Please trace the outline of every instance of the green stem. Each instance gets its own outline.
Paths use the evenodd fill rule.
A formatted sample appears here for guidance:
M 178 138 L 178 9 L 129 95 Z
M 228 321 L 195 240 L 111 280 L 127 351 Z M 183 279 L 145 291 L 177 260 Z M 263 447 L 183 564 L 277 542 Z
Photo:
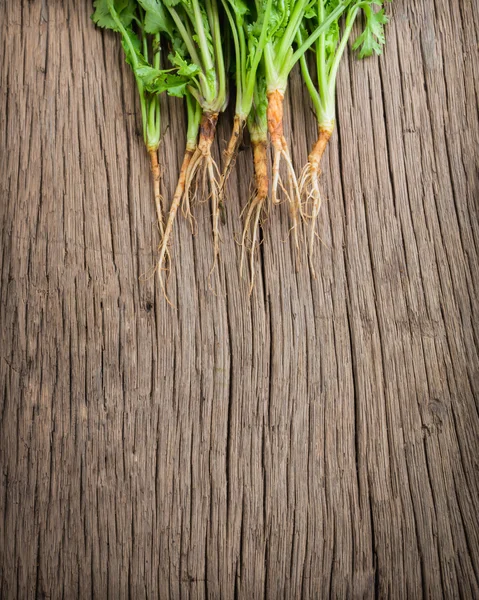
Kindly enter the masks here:
M 146 143 L 149 150 L 152 149 L 156 150 L 159 146 L 161 133 L 161 123 L 160 102 L 160 98 L 158 94 L 146 95 L 146 103 L 148 115 L 148 118 L 146 134 Z M 160 51 L 160 34 L 158 33 L 154 35 L 152 48 L 153 56 L 153 67 L 159 70 L 161 62 Z
M 143 32 L 143 55 L 146 61 L 148 62 L 148 41 L 146 36 Z
M 304 0 L 296 3 L 292 14 L 285 32 L 284 32 L 277 54 L 277 59 L 280 65 L 285 62 L 287 54 L 292 45 L 299 27 L 304 17 L 304 13 L 306 9 L 308 2 Z
M 222 0 L 225 11 L 230 24 L 230 28 L 232 33 L 236 59 L 235 72 L 236 94 L 236 104 L 235 111 L 237 115 L 241 109 L 244 88 L 242 78 L 240 66 L 242 62 L 241 52 L 241 48 L 238 37 L 238 25 L 231 13 L 227 0 Z
M 319 36 L 317 43 L 317 67 L 319 91 L 320 97 L 327 87 L 326 53 L 325 41 L 326 31 Z M 322 23 L 325 16 L 324 0 L 318 0 L 318 23 Z
M 312 100 L 315 110 L 317 119 L 319 126 L 329 124 L 335 120 L 335 102 L 336 82 L 339 65 L 344 54 L 356 18 L 359 10 L 356 4 L 347 14 L 345 28 L 341 37 L 340 42 L 330 57 L 326 61 L 325 36 L 323 33 L 318 39 L 316 58 L 318 77 L 318 87 L 316 88 L 310 75 L 305 54 L 301 56 L 300 61 L 303 78 Z M 318 22 L 323 22 L 325 14 L 323 0 L 319 0 L 318 18 Z M 298 43 L 301 47 L 303 42 L 301 35 L 298 35 Z
M 226 97 L 226 76 L 221 38 L 221 33 L 218 6 L 216 0 L 213 0 L 214 4 L 213 17 L 214 24 L 212 34 L 215 42 L 216 64 L 216 72 L 218 84 L 218 88 L 216 91 L 216 98 L 219 110 L 224 105 Z
M 348 42 L 349 38 L 351 34 L 354 23 L 359 10 L 356 6 L 347 16 L 346 20 L 346 24 L 341 41 L 336 51 L 334 61 L 331 67 L 328 79 L 328 86 L 332 85 L 334 89 L 335 87 L 338 68 Z
M 161 119 L 160 100 L 159 95 L 155 95 L 154 99 L 152 101 L 152 105 L 154 106 L 153 113 L 153 132 L 154 140 L 156 143 L 156 147 L 158 147 L 160 141 L 161 133 Z M 154 51 L 154 67 L 159 70 L 161 62 L 160 49 L 161 51 L 160 42 L 160 34 L 158 33 L 154 35 L 153 53 Z
M 159 100 L 159 96 L 156 95 L 150 99 L 148 113 L 148 119 L 146 131 L 146 143 L 148 150 L 154 149 L 155 150 L 158 148 L 160 140 L 160 124 L 159 113 L 160 107 Z
M 208 44 L 204 29 L 203 18 L 198 0 L 191 0 L 194 12 L 195 25 L 195 29 L 198 40 L 198 44 L 206 73 L 214 69 L 214 67 L 209 50 Z
M 267 141 L 268 131 L 266 105 L 267 107 L 267 101 L 261 97 L 257 88 L 256 87 L 254 95 L 256 107 L 253 107 L 248 117 L 248 128 L 251 140 L 253 143 L 257 143 L 261 141 Z M 262 109 L 262 105 L 264 105 L 264 109 Z
M 277 69 L 275 57 L 275 52 L 273 43 L 269 42 L 265 45 L 264 52 L 264 57 L 265 73 L 267 85 L 267 91 L 270 92 L 276 90 L 278 90 L 284 93 L 286 89 L 289 70 L 285 74 Z
M 189 94 L 186 94 L 187 112 L 187 145 L 192 147 L 196 146 L 198 136 L 198 132 L 201 119 L 201 108 L 199 104 L 195 99 L 195 98 Z
M 154 35 L 154 49 L 153 47 L 154 55 L 154 67 L 159 70 L 160 66 L 160 54 L 161 50 L 160 41 L 160 34 L 158 33 Z
M 270 16 L 272 8 L 272 0 L 268 0 L 265 11 L 264 11 L 262 27 L 258 43 L 257 51 L 254 59 L 252 65 L 252 71 L 256 72 L 261 60 L 262 56 L 267 40 L 268 31 L 270 27 Z
M 248 80 L 246 85 L 245 102 L 243 105 L 243 109 L 245 109 L 246 114 L 248 114 L 253 100 L 257 77 L 256 76 L 258 68 L 264 53 L 267 41 L 268 30 L 270 26 L 270 15 L 272 7 L 272 0 L 268 0 L 266 8 L 264 12 L 261 32 L 256 50 L 254 59 L 250 70 L 248 74 Z
M 307 63 L 306 56 L 307 55 L 303 54 L 300 59 L 300 63 L 302 74 L 303 79 L 306 86 L 310 95 L 317 116 L 319 115 L 322 109 L 322 104 L 320 96 L 317 89 L 312 80 Z
M 188 91 L 197 102 L 197 103 L 201 105 L 205 102 L 201 95 L 196 88 L 190 85 L 187 88 Z
M 175 9 L 167 5 L 168 10 L 170 13 L 181 36 L 194 63 L 204 71 L 203 65 L 197 52 L 191 37 L 185 27 L 180 17 Z
M 241 57 L 240 68 L 242 79 L 242 88 L 245 89 L 246 85 L 246 68 L 247 52 L 246 43 L 243 24 L 241 23 L 239 26 L 239 37 L 241 52 Z
M 211 0 L 204 0 L 204 4 L 206 11 L 208 23 L 209 28 L 211 32 L 213 32 L 214 26 L 214 22 L 213 11 L 212 7 Z M 215 40 L 213 40 L 213 43 L 215 43 Z
M 307 39 L 294 53 L 289 60 L 285 61 L 285 64 L 281 71 L 286 77 L 300 58 L 315 41 L 324 33 L 328 30 L 332 23 L 338 19 L 346 9 L 348 1 L 340 3 L 336 9 L 331 12 L 327 19 L 326 18 Z

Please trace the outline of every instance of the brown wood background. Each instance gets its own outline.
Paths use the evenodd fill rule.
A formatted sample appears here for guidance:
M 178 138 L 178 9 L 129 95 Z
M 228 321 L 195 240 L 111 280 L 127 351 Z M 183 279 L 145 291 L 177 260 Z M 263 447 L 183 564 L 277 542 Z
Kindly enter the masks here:
M 319 224 L 322 240 L 316 259 L 318 280 L 312 280 L 307 264 L 296 274 L 286 205 L 274 209 L 266 227 L 256 291 L 250 299 L 238 272 L 240 211 L 249 194 L 252 155 L 243 151 L 232 179 L 217 296 L 207 290 L 212 251 L 208 206 L 197 206 L 198 234 L 193 238 L 184 219 L 176 227 L 170 292 L 177 311 L 167 306 L 150 273 L 158 241 L 147 158 L 138 130 L 138 109 L 133 82 L 114 36 L 96 31 L 89 19 L 91 3 L 55 0 L 0 1 L 2 69 L 0 95 L 1 276 L 0 437 L 0 596 L 5 599 L 44 598 L 441 598 L 479 598 L 478 330 L 479 4 L 473 0 L 394 0 L 384 57 L 360 62 L 349 56 L 341 70 L 338 104 L 339 126 L 325 160 L 323 185 L 327 199 Z M 314 120 L 297 72 L 288 90 L 295 106 L 287 127 L 296 166 L 303 164 L 315 134 Z M 182 103 L 165 100 L 162 158 L 165 191 L 172 191 L 185 138 Z M 222 148 L 230 126 L 223 117 L 218 137 Z

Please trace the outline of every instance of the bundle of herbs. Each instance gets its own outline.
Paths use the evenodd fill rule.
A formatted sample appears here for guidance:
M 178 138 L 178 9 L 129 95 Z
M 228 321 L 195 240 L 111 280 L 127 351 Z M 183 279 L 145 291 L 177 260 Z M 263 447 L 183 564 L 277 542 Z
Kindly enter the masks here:
M 241 268 L 248 249 L 250 254 L 250 290 L 254 289 L 255 251 L 259 243 L 259 230 L 269 194 L 268 157 L 268 134 L 272 149 L 271 204 L 279 203 L 279 191 L 283 191 L 289 203 L 295 246 L 299 254 L 300 216 L 309 226 L 309 254 L 313 274 L 312 258 L 317 218 L 321 207 L 320 168 L 322 156 L 334 129 L 336 118 L 335 100 L 338 70 L 356 21 L 363 26 L 353 45 L 360 58 L 381 52 L 384 41 L 384 0 L 256 0 L 249 2 L 242 0 L 95 0 L 93 19 L 98 26 L 120 33 L 126 60 L 132 69 L 138 89 L 145 144 L 150 157 L 156 210 L 161 237 L 158 266 L 160 284 L 165 294 L 164 272 L 169 262 L 169 245 L 178 209 L 182 206 L 184 215 L 193 223 L 191 203 L 198 193 L 211 201 L 213 240 L 213 268 L 218 263 L 221 216 L 224 212 L 225 186 L 236 159 L 245 127 L 249 129 L 254 165 L 254 192 L 244 208 L 244 222 L 241 243 Z M 160 191 L 160 170 L 158 152 L 161 130 L 159 95 L 164 92 L 185 99 L 187 122 L 186 148 L 165 226 L 163 216 L 164 208 Z M 291 71 L 298 62 L 315 110 L 318 127 L 318 137 L 298 180 L 283 127 L 283 103 Z M 235 109 L 231 136 L 225 150 L 221 174 L 212 154 L 218 117 L 226 108 L 229 95 L 229 74 L 235 91 Z M 162 64 L 160 53 L 162 48 L 167 50 L 168 65 Z M 283 162 L 287 176 L 287 186 L 282 180 L 280 168 Z

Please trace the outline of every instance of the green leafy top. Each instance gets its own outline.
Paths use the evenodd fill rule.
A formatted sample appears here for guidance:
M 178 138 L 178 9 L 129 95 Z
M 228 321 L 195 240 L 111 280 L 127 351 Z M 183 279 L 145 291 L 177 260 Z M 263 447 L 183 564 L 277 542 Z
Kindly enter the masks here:
M 236 86 L 236 115 L 245 120 L 251 109 L 256 81 L 258 68 L 260 64 L 265 46 L 271 37 L 272 32 L 273 0 L 258 1 L 248 4 L 240 0 L 222 0 L 225 11 L 230 25 L 235 55 L 235 63 L 234 67 Z
M 92 3 L 95 10 L 92 16 L 93 22 L 99 27 L 109 29 L 116 31 L 120 31 L 118 23 L 112 16 L 111 8 L 113 8 L 117 15 L 121 23 L 125 27 L 129 27 L 134 19 L 137 7 L 135 0 L 96 0 Z
M 144 27 L 147 34 L 155 34 L 159 33 L 166 34 L 170 37 L 173 35 L 174 29 L 174 25 L 169 15 L 161 1 L 155 0 L 138 0 L 138 4 L 142 7 L 145 12 Z
M 303 23 L 297 35 L 297 44 L 300 48 L 308 36 L 336 13 L 336 18 L 330 22 L 329 27 L 319 35 L 314 47 L 317 72 L 317 84 L 313 83 L 304 54 L 300 59 L 304 81 L 310 93 L 316 112 L 319 124 L 333 124 L 335 117 L 335 99 L 336 81 L 339 65 L 345 50 L 355 22 L 361 11 L 364 15 L 364 28 L 353 44 L 353 49 L 358 51 L 359 59 L 375 54 L 381 54 L 383 45 L 385 41 L 384 32 L 384 26 L 388 21 L 383 8 L 385 0 L 349 0 L 347 10 L 338 15 L 337 7 L 342 4 L 342 0 L 315 0 L 315 12 L 309 13 Z
M 265 50 L 266 76 L 269 91 L 275 90 L 284 91 L 286 87 L 289 74 L 296 63 L 319 37 L 325 34 L 347 9 L 354 0 L 332 0 L 330 4 L 331 10 L 327 13 L 322 14 L 322 18 L 316 21 L 306 37 L 301 38 L 301 42 L 295 50 L 293 45 L 298 39 L 304 20 L 316 15 L 317 5 L 323 6 L 327 0 L 282 0 L 273 3 L 273 28 L 270 39 Z
M 362 58 L 382 53 L 382 48 L 385 42 L 384 27 L 388 20 L 383 7 L 386 0 L 349 0 L 346 16 L 346 30 L 347 23 L 355 20 L 360 10 L 364 13 L 365 21 L 363 30 L 353 43 L 353 50 L 358 50 L 358 57 Z M 316 0 L 310 7 L 314 10 L 309 10 L 306 15 L 301 27 L 303 33 L 311 33 L 342 4 L 344 4 L 344 0 Z M 344 11 L 331 23 L 327 31 L 320 36 L 324 39 L 327 57 L 335 53 L 342 36 L 339 24 L 344 15 Z
M 192 76 L 192 71 L 183 69 L 160 69 L 160 32 L 170 33 L 173 29 L 173 24 L 159 2 L 155 0 L 95 0 L 93 4 L 95 10 L 91 18 L 97 26 L 120 33 L 126 61 L 131 67 L 135 76 L 140 99 L 145 143 L 150 150 L 158 146 L 160 138 L 160 113 L 159 94 L 165 92 L 173 96 L 183 96 Z

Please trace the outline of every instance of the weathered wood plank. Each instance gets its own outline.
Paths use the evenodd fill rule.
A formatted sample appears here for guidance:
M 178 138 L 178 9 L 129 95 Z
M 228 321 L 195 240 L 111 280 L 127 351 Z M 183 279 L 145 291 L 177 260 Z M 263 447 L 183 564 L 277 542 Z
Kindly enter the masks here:
M 250 193 L 251 155 L 243 151 L 229 185 L 227 224 L 223 230 L 222 261 L 216 282 L 209 279 L 212 255 L 208 207 L 198 206 L 196 236 L 182 219 L 175 228 L 170 295 L 176 309 L 168 308 L 151 275 L 158 238 L 145 153 L 140 138 L 135 89 L 114 37 L 94 30 L 86 4 L 23 0 L 1 4 L 3 68 L 0 75 L 1 173 L 0 408 L 0 598 L 220 598 L 479 597 L 478 462 L 478 334 L 479 10 L 476 1 L 393 2 L 385 56 L 360 62 L 349 56 L 341 71 L 338 97 L 339 125 L 325 159 L 323 182 L 325 196 L 314 280 L 306 264 L 296 273 L 286 205 L 272 210 L 265 228 L 254 295 L 239 274 L 240 213 Z M 294 73 L 289 92 L 296 109 L 286 114 L 295 165 L 302 166 L 316 133 L 299 74 Z M 185 132 L 182 103 L 163 101 L 165 132 L 160 152 L 166 191 L 174 189 Z M 230 131 L 224 117 L 217 134 L 221 146 Z

